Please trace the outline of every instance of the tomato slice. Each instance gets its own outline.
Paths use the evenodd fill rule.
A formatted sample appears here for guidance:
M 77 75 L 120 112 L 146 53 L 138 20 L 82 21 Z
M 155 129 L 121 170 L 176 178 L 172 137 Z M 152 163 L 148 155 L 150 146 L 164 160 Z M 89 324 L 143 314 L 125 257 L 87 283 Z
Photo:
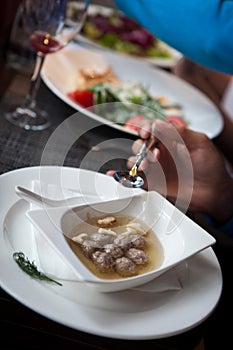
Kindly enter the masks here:
M 88 107 L 93 106 L 94 102 L 94 95 L 92 91 L 86 90 L 76 90 L 67 93 L 67 96 L 74 101 L 79 104 L 83 107 L 87 108 Z

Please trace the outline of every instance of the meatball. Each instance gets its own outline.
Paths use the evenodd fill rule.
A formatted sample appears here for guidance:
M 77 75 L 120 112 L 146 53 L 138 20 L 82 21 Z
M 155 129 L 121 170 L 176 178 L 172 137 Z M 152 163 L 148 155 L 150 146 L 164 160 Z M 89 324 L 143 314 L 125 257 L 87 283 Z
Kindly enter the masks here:
M 117 236 L 114 240 L 114 244 L 121 248 L 121 249 L 125 250 L 129 249 L 129 248 L 131 244 L 131 240 L 130 235 L 121 234 Z
M 109 244 L 113 242 L 115 237 L 116 236 L 114 236 L 110 234 L 97 233 L 94 233 L 90 234 L 89 238 L 94 241 L 97 242 L 100 248 L 107 244 Z
M 135 275 L 136 271 L 136 266 L 131 260 L 126 257 L 123 257 L 116 259 L 115 266 L 116 271 L 122 276 L 125 277 L 129 277 Z
M 144 238 L 139 234 L 133 234 L 129 236 L 131 237 L 131 247 L 133 248 L 144 249 L 146 246 L 146 242 L 145 238 Z
M 92 240 L 86 239 L 85 241 L 84 239 L 81 245 L 81 247 L 85 255 L 89 258 L 90 258 L 91 254 L 96 250 L 98 249 L 98 243 Z
M 114 239 L 114 244 L 115 244 L 124 250 L 127 250 L 133 247 L 136 248 L 142 249 L 145 248 L 146 244 L 146 241 L 141 235 L 137 234 L 128 234 L 130 235 L 125 234 L 121 234 Z
M 114 244 L 106 244 L 103 248 L 106 253 L 109 254 L 115 259 L 123 256 L 123 252 L 122 249 Z
M 148 258 L 145 252 L 142 250 L 134 248 L 130 248 L 126 253 L 126 256 L 131 260 L 137 265 L 142 265 L 148 262 Z
M 114 269 L 114 261 L 113 257 L 105 252 L 97 251 L 95 251 L 91 256 L 92 259 L 94 263 L 101 272 L 112 272 Z

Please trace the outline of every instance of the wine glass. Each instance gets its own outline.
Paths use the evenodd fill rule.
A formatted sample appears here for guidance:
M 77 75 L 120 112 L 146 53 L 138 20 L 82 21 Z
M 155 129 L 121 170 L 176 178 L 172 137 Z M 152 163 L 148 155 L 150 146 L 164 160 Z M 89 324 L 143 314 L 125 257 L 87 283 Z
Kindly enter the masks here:
M 37 94 L 40 83 L 40 75 L 44 60 L 47 54 L 51 54 L 60 50 L 76 37 L 82 28 L 86 17 L 90 0 L 76 0 L 72 1 L 62 0 L 23 0 L 23 26 L 26 33 L 28 35 L 30 44 L 36 53 L 36 61 L 34 71 L 31 79 L 29 91 L 24 102 L 21 106 L 12 106 L 10 111 L 5 114 L 5 118 L 10 122 L 26 130 L 43 130 L 50 126 L 50 122 L 46 111 L 39 108 L 36 101 Z

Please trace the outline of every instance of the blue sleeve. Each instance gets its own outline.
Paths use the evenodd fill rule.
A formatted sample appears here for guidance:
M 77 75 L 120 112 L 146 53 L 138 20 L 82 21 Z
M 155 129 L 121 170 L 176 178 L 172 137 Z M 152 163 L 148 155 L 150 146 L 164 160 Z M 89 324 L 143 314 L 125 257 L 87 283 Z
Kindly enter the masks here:
M 123 0 L 115 0 L 116 6 L 128 16 L 134 19 L 156 36 L 185 55 L 185 56 L 198 63 L 209 68 L 231 74 L 233 73 L 233 0 L 135 0 L 131 1 Z

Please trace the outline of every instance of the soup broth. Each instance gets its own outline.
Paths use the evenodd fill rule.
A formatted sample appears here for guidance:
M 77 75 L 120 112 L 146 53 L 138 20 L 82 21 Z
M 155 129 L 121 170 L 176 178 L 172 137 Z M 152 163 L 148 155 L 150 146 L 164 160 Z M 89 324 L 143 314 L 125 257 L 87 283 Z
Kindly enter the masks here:
M 117 279 L 124 278 L 146 273 L 159 267 L 163 260 L 164 255 L 162 246 L 156 235 L 145 223 L 138 219 L 130 216 L 121 215 L 109 216 L 106 214 L 105 216 L 89 218 L 75 227 L 71 234 L 71 238 L 65 238 L 73 251 L 85 266 L 94 274 L 100 278 L 105 279 Z M 129 238 L 127 237 L 139 237 L 132 243 L 134 244 L 139 242 L 139 246 L 133 247 L 137 249 L 129 251 L 139 253 L 141 255 L 146 256 L 146 261 L 141 264 L 135 264 L 133 272 L 128 274 L 128 272 L 122 275 L 115 267 L 117 263 L 113 263 L 114 267 L 109 270 L 103 271 L 93 261 L 93 256 L 95 256 L 97 251 L 103 251 L 105 246 L 102 241 L 99 248 L 94 248 L 94 253 L 87 254 L 83 249 L 83 242 L 90 239 L 90 237 L 97 237 L 96 235 L 101 232 L 109 237 L 110 241 L 114 241 L 114 244 L 122 238 L 124 240 Z M 129 250 L 124 247 L 120 246 L 124 258 L 128 254 Z M 117 260 L 118 263 L 121 260 Z

